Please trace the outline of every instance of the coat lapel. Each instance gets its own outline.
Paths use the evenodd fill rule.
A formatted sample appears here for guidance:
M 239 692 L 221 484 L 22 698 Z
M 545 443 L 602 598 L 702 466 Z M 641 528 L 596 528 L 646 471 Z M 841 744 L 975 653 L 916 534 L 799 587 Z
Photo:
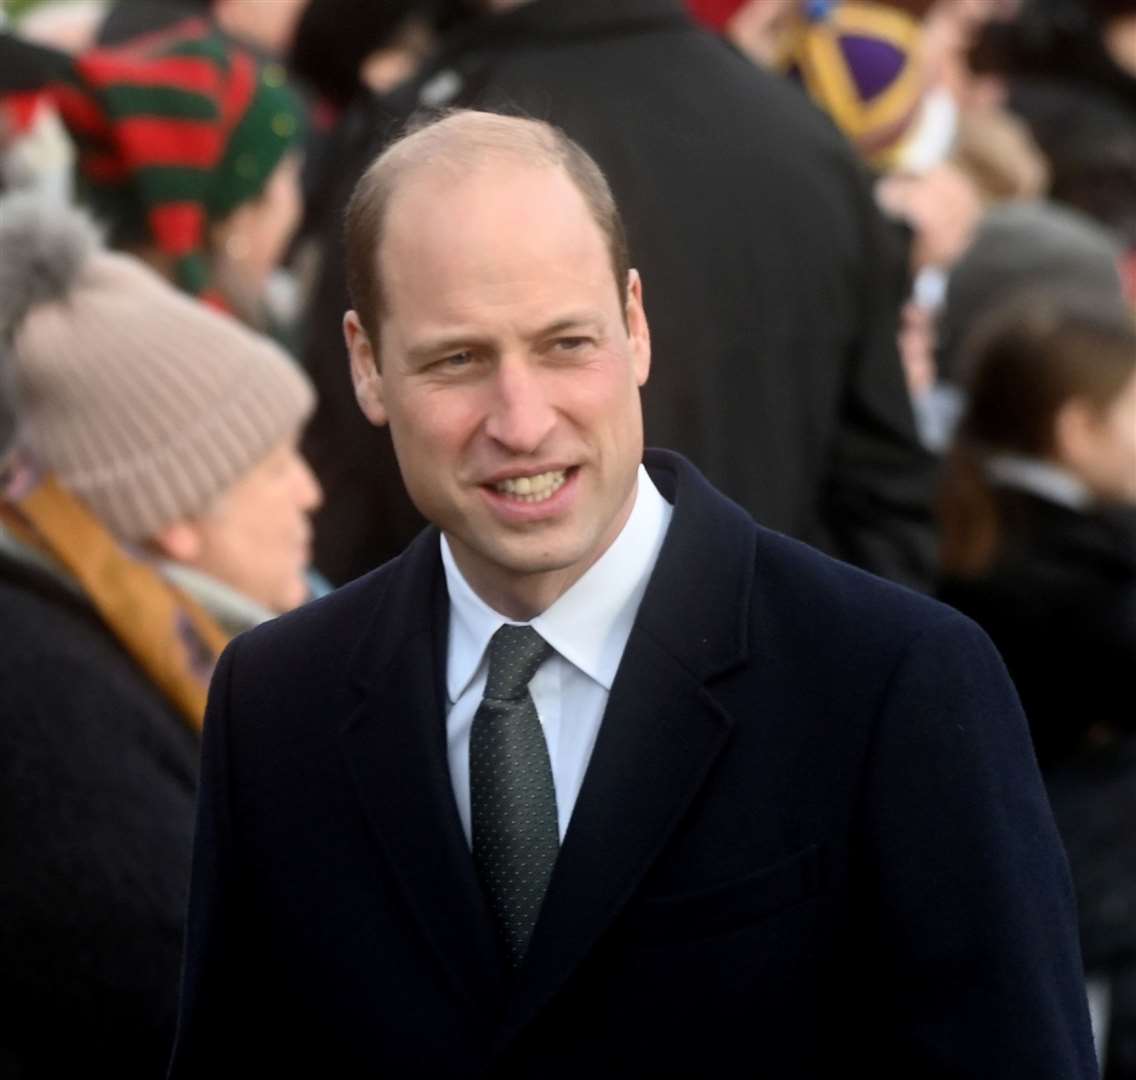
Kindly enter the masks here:
M 390 860 L 407 903 L 408 916 L 426 936 L 455 989 L 468 996 L 480 1012 L 497 1000 L 502 971 L 491 917 L 480 890 L 453 799 L 446 752 L 443 679 L 448 607 L 438 553 L 437 531 L 429 529 L 407 550 L 381 599 L 373 625 L 364 638 L 352 663 L 363 697 L 342 734 L 342 745 L 369 823 Z
M 691 802 L 729 738 L 732 721 L 706 684 L 744 662 L 748 654 L 747 628 L 754 559 L 755 530 L 751 519 L 711 489 L 695 471 L 675 456 L 653 451 L 646 460 L 658 488 L 675 503 L 675 514 L 614 683 L 602 725 L 524 966 L 517 975 L 498 1045 L 501 1051 L 565 982 L 627 902 Z

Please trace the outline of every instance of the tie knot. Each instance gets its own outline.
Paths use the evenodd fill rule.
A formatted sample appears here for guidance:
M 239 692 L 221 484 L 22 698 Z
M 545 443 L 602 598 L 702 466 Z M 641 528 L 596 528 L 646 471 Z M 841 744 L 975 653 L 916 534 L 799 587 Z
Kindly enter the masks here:
M 514 700 L 522 697 L 541 662 L 551 653 L 552 649 L 531 626 L 505 624 L 500 627 L 492 637 L 489 647 L 489 669 L 485 697 L 500 700 Z

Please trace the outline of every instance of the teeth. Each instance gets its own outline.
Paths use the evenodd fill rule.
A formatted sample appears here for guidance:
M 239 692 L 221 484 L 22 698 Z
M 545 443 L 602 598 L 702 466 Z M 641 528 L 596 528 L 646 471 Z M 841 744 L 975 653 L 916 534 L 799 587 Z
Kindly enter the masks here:
M 508 494 L 522 501 L 537 502 L 547 499 L 561 487 L 566 479 L 566 470 L 557 470 L 527 477 L 510 478 L 494 485 L 498 492 Z

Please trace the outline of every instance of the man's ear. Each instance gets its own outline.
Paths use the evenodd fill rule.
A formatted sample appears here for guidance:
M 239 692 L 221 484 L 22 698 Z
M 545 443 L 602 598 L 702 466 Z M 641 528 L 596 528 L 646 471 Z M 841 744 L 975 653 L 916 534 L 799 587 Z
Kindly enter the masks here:
M 650 371 L 651 351 L 650 334 L 643 303 L 643 295 L 641 278 L 637 270 L 631 269 L 628 276 L 627 299 L 625 313 L 632 352 L 634 369 L 637 385 L 641 387 L 646 383 Z
M 203 542 L 200 530 L 190 520 L 179 520 L 163 527 L 151 539 L 151 544 L 159 553 L 176 562 L 192 565 L 196 562 L 202 550 Z
M 344 335 L 349 355 L 351 373 L 356 399 L 363 413 L 372 424 L 383 427 L 387 422 L 387 414 L 384 403 L 382 378 L 379 363 L 370 339 L 355 310 L 348 310 L 343 319 Z

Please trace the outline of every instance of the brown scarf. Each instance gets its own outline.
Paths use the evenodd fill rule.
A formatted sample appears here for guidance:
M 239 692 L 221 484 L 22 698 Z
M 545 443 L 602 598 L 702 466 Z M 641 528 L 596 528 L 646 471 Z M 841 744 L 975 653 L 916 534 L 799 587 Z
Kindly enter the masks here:
M 42 474 L 26 457 L 9 464 L 0 480 L 0 518 L 25 544 L 53 557 L 69 572 L 112 633 L 196 732 L 202 727 L 209 680 L 218 657 L 229 638 L 210 615 L 182 591 L 165 581 L 146 559 L 122 547 L 79 499 L 62 488 L 51 474 Z

